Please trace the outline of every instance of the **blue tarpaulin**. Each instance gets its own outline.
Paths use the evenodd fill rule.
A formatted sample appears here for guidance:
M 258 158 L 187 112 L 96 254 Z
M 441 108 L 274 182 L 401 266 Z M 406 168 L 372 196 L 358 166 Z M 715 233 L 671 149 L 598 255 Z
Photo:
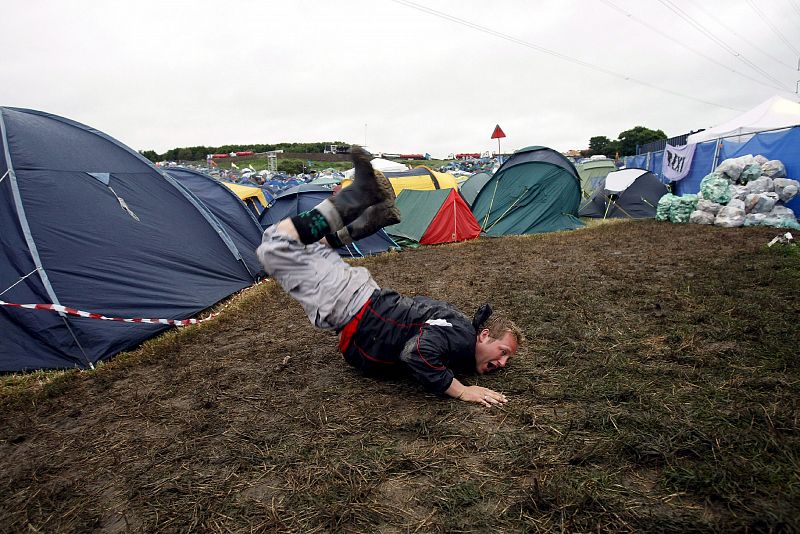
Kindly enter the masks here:
M 785 165 L 788 178 L 800 180 L 800 125 L 789 129 L 754 134 L 750 139 L 744 142 L 738 142 L 736 138 L 708 141 L 697 144 L 689 174 L 683 179 L 673 183 L 673 192 L 677 195 L 693 194 L 699 192 L 702 179 L 714 170 L 718 164 L 726 159 L 738 157 L 749 154 L 762 155 L 770 160 L 780 160 Z M 661 164 L 663 160 L 663 151 L 640 155 L 624 157 L 625 166 L 646 169 L 661 177 Z M 796 215 L 800 215 L 800 195 L 786 204 Z M 719 154 L 715 153 L 719 147 Z

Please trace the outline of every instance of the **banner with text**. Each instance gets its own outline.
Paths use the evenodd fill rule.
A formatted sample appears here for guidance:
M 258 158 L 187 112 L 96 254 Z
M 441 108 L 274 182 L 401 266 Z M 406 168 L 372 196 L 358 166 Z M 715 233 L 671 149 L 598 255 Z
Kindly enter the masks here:
M 677 181 L 682 179 L 688 175 L 690 170 L 696 144 L 689 144 L 681 146 L 672 146 L 667 144 L 664 150 L 664 155 L 662 163 L 662 176 L 671 181 Z

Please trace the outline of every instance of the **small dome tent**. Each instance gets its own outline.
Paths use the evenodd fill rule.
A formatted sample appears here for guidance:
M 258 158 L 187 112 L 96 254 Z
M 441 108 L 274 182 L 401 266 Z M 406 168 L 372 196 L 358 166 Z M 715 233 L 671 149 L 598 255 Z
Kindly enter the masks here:
M 394 161 L 381 158 L 373 158 L 370 162 L 373 168 L 382 172 L 399 172 L 406 171 L 410 168 L 408 166 Z M 345 179 L 352 180 L 355 173 L 355 168 L 347 169 L 343 174 Z
M 577 216 L 581 194 L 579 177 L 573 164 L 564 156 L 550 148 L 539 146 L 530 146 L 517 151 L 506 160 L 479 192 L 472 206 L 472 211 L 485 233 L 490 236 L 539 233 L 579 228 L 583 226 Z
M 269 204 L 269 200 L 267 198 L 267 194 L 271 197 L 270 193 L 266 192 L 260 187 L 256 185 L 247 185 L 239 183 L 225 182 L 220 182 L 240 198 L 255 216 L 260 215 Z
M 288 189 L 275 197 L 273 204 L 259 216 L 259 222 L 264 229 L 281 221 L 282 219 L 293 216 L 313 208 L 318 204 L 332 195 L 331 189 L 323 186 L 308 184 L 303 184 Z M 346 257 L 357 257 L 373 255 L 385 252 L 391 248 L 398 248 L 397 244 L 382 229 L 375 233 L 350 245 L 336 250 L 340 255 Z
M 384 172 L 385 176 L 389 179 L 396 195 L 405 189 L 418 190 L 429 190 L 446 189 L 450 188 L 457 189 L 457 182 L 455 177 L 448 173 L 434 171 L 425 166 L 418 166 L 411 170 L 399 172 Z
M 652 173 L 646 170 L 631 168 L 609 173 L 601 186 L 589 200 L 583 205 L 579 211 L 580 216 L 594 218 L 654 218 L 659 199 L 668 192 L 667 187 Z
M 477 238 L 480 233 L 480 226 L 474 217 L 468 206 L 456 189 L 443 189 L 431 191 L 422 191 L 407 189 L 402 191 L 395 201 L 402 216 L 401 222 L 387 227 L 386 232 L 401 244 L 422 245 L 456 242 Z
M 7 304 L 0 306 L 0 372 L 77 367 L 85 368 L 135 346 L 169 325 L 100 320 L 92 317 L 69 315 L 61 306 L 114 318 L 184 319 L 196 314 L 253 282 L 254 278 L 229 235 L 199 199 L 135 151 L 95 129 L 61 117 L 37 111 L 4 107 L 0 109 L 0 135 L 3 151 L 0 162 L 0 299 Z M 10 303 L 40 305 L 48 311 L 14 307 Z
M 491 178 L 491 173 L 485 172 L 480 172 L 470 176 L 463 182 L 459 186 L 459 190 L 467 204 L 471 206 L 482 188 Z
M 606 158 L 585 161 L 577 164 L 576 168 L 581 181 L 581 185 L 582 193 L 584 198 L 589 198 L 601 187 L 603 180 L 609 173 L 617 170 L 613 160 Z

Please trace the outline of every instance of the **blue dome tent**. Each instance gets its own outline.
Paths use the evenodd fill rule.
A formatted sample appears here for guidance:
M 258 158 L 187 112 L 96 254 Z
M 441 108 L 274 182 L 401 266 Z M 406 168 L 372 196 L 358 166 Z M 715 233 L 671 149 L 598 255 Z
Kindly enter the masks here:
M 8 303 L 63 306 L 115 318 L 185 319 L 200 312 L 233 293 L 253 283 L 254 276 L 231 237 L 198 198 L 135 151 L 95 129 L 61 117 L 37 111 L 3 107 L 0 111 L 0 135 L 3 151 L 0 162 L 0 298 Z M 91 366 L 135 345 L 169 327 L 165 324 L 142 324 L 77 317 L 60 312 L 32 310 L 0 305 L 0 372 Z

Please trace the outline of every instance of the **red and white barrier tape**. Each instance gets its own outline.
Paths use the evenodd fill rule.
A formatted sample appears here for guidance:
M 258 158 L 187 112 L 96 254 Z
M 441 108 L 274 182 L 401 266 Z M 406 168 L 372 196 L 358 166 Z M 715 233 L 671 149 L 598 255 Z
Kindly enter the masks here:
M 184 326 L 202 323 L 216 317 L 220 313 L 213 313 L 209 317 L 201 319 L 189 319 L 181 320 L 146 318 L 126 318 L 108 317 L 100 314 L 83 311 L 61 305 L 49 304 L 23 304 L 11 303 L 0 300 L 0 306 L 59 312 L 73 316 L 102 320 L 111 321 L 133 323 L 156 324 L 160 324 L 176 326 Z

